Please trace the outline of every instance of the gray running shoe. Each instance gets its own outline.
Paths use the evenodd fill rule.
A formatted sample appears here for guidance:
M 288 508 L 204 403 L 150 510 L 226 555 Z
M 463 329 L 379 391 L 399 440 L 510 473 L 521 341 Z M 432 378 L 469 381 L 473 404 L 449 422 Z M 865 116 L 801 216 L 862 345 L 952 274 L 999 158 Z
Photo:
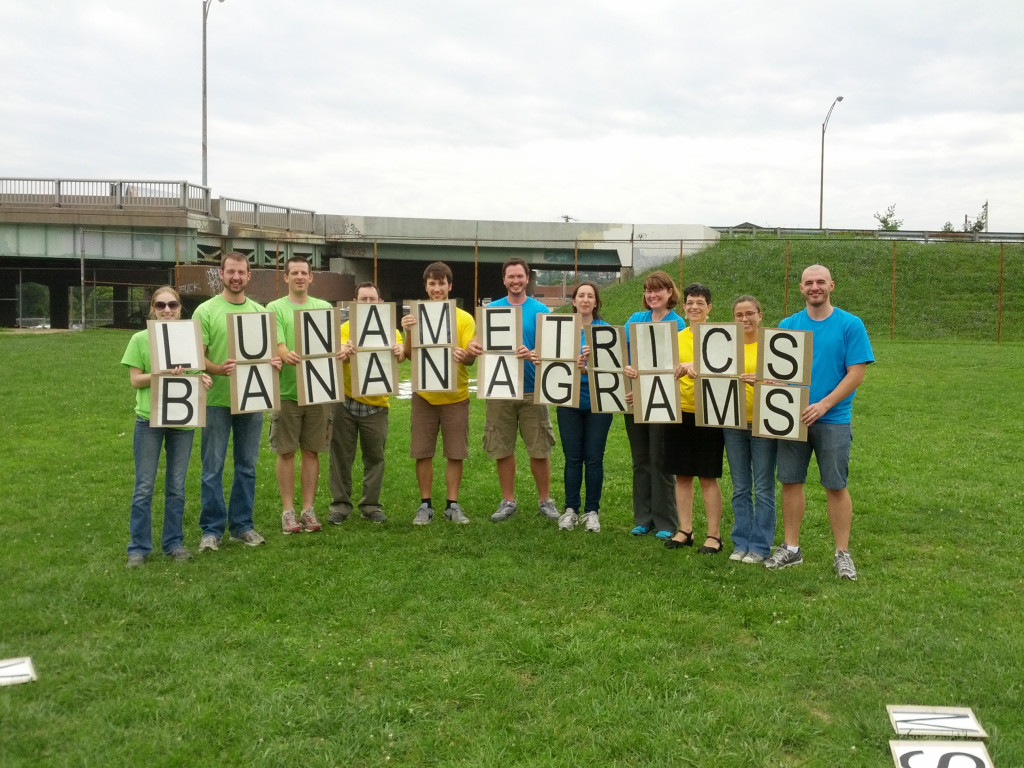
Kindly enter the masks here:
M 444 516 L 448 521 L 459 524 L 466 524 L 470 523 L 470 519 L 468 518 L 459 504 L 456 503 L 445 509 Z
M 549 498 L 539 503 L 539 515 L 546 517 L 552 520 L 559 520 L 561 516 L 558 512 L 554 500 Z
M 201 553 L 205 551 L 217 551 L 219 548 L 219 544 L 218 537 L 211 534 L 206 534 L 201 537 L 198 550 Z
M 735 549 L 729 557 L 729 560 L 734 561 L 742 561 L 744 557 L 748 554 L 746 551 Z
M 574 510 L 568 508 L 558 519 L 558 530 L 573 530 L 576 526 L 578 517 Z
M 765 560 L 765 558 L 759 554 L 755 552 L 748 552 L 742 557 L 741 561 L 742 563 L 753 564 L 763 563 Z
M 837 550 L 835 555 L 834 566 L 836 574 L 839 578 L 853 581 L 857 581 L 857 571 L 849 551 L 845 550 Z
M 282 533 L 287 535 L 303 531 L 302 530 L 302 526 L 299 522 L 294 509 L 282 512 Z
M 601 528 L 599 519 L 598 512 L 594 511 L 585 512 L 581 519 L 584 525 L 586 531 L 593 532 L 600 532 Z
M 502 500 L 502 501 L 496 511 L 492 514 L 490 518 L 492 522 L 501 522 L 505 521 L 517 513 L 517 506 L 515 501 Z
M 322 526 L 315 513 L 314 509 L 312 507 L 302 511 L 299 520 L 305 532 L 317 532 L 322 530 Z
M 792 552 L 784 545 L 778 545 L 769 558 L 763 561 L 764 567 L 769 570 L 777 570 L 793 566 L 797 566 L 803 564 L 802 551 Z
M 346 521 L 350 513 L 349 512 L 331 511 L 328 516 L 328 522 L 334 525 L 341 525 Z
M 130 554 L 127 560 L 126 567 L 130 569 L 141 567 L 145 564 L 145 556 L 141 554 Z
M 175 560 L 181 562 L 191 560 L 192 556 L 191 552 L 183 546 L 176 547 L 166 554 Z
M 375 523 L 384 523 L 387 519 L 386 515 L 379 509 L 374 509 L 369 511 L 364 511 L 361 513 L 361 517 Z
M 258 532 L 253 529 L 250 529 L 239 536 L 231 535 L 229 541 L 243 543 L 248 546 L 255 547 L 265 544 L 265 539 Z
M 426 525 L 431 523 L 434 515 L 434 510 L 424 501 L 419 507 L 412 522 L 415 525 Z

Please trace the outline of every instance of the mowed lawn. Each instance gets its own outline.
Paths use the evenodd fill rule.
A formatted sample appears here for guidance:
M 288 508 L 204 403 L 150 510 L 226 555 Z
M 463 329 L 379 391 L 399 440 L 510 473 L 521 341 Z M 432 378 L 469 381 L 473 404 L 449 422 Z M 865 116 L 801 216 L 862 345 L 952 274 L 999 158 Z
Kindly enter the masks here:
M 41 336 L 0 334 L 0 464 L 3 474 L 0 522 L 0 658 L 32 656 L 39 681 L 0 689 L 0 766 L 260 766 L 498 765 L 890 766 L 887 703 L 971 706 L 989 733 L 988 748 L 997 766 L 1024 765 L 1024 638 L 1020 616 L 1024 527 L 1019 414 L 1022 344 L 884 341 L 872 335 L 877 359 L 856 399 L 851 486 L 855 507 L 852 549 L 861 577 L 855 584 L 835 578 L 823 493 L 812 483 L 803 535 L 805 565 L 776 573 L 631 536 L 631 463 L 620 417 L 608 446 L 601 533 L 561 532 L 536 514 L 536 496 L 523 454 L 517 479 L 520 514 L 500 526 L 487 521 L 499 499 L 495 470 L 480 451 L 484 407 L 475 401 L 462 501 L 472 525 L 410 525 L 419 498 L 408 450 L 408 401 L 393 401 L 383 526 L 356 519 L 316 534 L 281 536 L 273 457 L 265 443 L 258 474 L 256 523 L 269 542 L 258 550 L 231 544 L 182 565 L 156 555 L 138 571 L 124 569 L 132 475 L 132 392 L 119 361 L 130 332 L 93 331 Z M 186 545 L 197 545 L 199 439 L 197 434 L 188 487 Z M 562 505 L 561 453 L 555 448 L 553 488 Z M 325 456 L 318 511 L 328 504 Z M 698 503 L 695 525 L 699 540 L 705 519 Z M 435 500 L 444 498 L 438 471 Z

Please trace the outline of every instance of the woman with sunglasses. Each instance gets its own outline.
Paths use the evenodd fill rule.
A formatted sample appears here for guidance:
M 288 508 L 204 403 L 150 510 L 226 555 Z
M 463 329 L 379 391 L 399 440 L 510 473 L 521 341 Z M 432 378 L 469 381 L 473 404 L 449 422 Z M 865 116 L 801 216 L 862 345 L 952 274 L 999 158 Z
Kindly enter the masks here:
M 130 382 L 136 393 L 136 419 L 133 440 L 135 479 L 129 525 L 128 568 L 140 567 L 152 550 L 152 501 L 162 445 L 166 453 L 165 502 L 161 547 L 164 554 L 180 561 L 190 560 L 192 555 L 184 545 L 183 520 L 186 475 L 195 431 L 190 428 L 150 427 L 150 351 L 148 331 L 140 331 L 131 338 L 121 362 L 129 369 Z M 179 293 L 171 286 L 160 286 L 152 295 L 149 318 L 163 321 L 178 320 L 181 316 L 181 303 Z M 209 389 L 213 381 L 204 373 L 201 378 L 204 388 Z M 175 376 L 184 372 L 180 367 L 173 370 Z

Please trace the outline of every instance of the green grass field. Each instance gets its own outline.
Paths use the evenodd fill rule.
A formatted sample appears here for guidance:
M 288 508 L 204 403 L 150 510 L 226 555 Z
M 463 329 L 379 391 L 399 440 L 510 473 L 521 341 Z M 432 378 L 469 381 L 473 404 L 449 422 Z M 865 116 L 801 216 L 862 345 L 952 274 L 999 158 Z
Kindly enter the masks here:
M 840 583 L 832 571 L 832 546 L 821 489 L 809 484 L 803 566 L 777 573 L 632 537 L 630 458 L 621 419 L 614 424 L 608 446 L 601 533 L 561 532 L 535 513 L 536 495 L 523 459 L 517 483 L 521 514 L 498 526 L 487 521 L 499 498 L 493 465 L 479 452 L 484 408 L 473 401 L 471 449 L 461 498 L 473 524 L 410 526 L 418 498 L 408 447 L 408 401 L 393 401 L 385 494 L 389 522 L 380 527 L 357 518 L 319 533 L 282 537 L 272 455 L 263 439 L 255 519 L 269 544 L 256 550 L 233 544 L 182 565 L 156 555 L 141 570 L 124 569 L 132 476 L 132 392 L 119 361 L 130 332 L 104 331 L 38 336 L 0 334 L 0 464 L 4 476 L 0 538 L 4 590 L 0 626 L 0 658 L 32 656 L 39 681 L 0 689 L 0 765 L 521 766 L 874 766 L 891 765 L 887 703 L 971 706 L 990 735 L 987 746 L 997 766 L 1024 765 L 1021 723 L 1024 643 L 1019 616 L 1024 493 L 1019 469 L 1024 443 L 1014 409 L 1024 345 L 973 340 L 976 329 L 960 327 L 916 341 L 888 341 L 888 303 L 848 290 L 837 271 L 836 303 L 866 316 L 877 356 L 855 403 L 851 487 L 855 508 L 852 548 L 861 579 Z M 186 545 L 198 544 L 198 436 L 187 486 Z M 618 323 L 640 303 L 635 283 L 608 291 L 606 317 Z M 770 268 L 752 262 L 720 289 L 725 297 Z M 716 274 L 711 257 L 687 260 L 686 281 Z M 561 454 L 555 449 L 553 487 L 561 502 Z M 947 284 L 941 299 L 946 314 L 957 312 Z M 329 501 L 323 477 L 317 509 Z M 780 311 L 764 296 L 771 322 Z

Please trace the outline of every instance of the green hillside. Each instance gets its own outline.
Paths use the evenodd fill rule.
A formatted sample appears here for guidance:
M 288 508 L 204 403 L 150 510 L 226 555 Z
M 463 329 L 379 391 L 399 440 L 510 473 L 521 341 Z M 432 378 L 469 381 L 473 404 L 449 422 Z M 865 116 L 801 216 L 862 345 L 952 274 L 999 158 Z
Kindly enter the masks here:
M 787 241 L 739 238 L 722 240 L 698 254 L 684 258 L 681 286 L 694 281 L 704 282 L 712 291 L 715 308 L 712 320 L 731 320 L 731 300 L 745 293 L 756 295 L 765 308 L 765 324 L 770 324 L 803 307 L 798 285 L 802 269 L 819 262 L 831 269 L 836 285 L 832 303 L 862 317 L 874 339 L 889 338 L 894 319 L 893 338 L 899 340 L 954 339 L 996 341 L 999 321 L 1000 245 L 983 243 L 896 243 L 895 316 L 893 310 L 894 242 L 871 239 L 811 239 Z M 1002 341 L 1024 341 L 1024 244 L 1002 246 Z M 643 275 L 602 290 L 603 317 L 616 325 L 640 308 Z M 662 267 L 679 282 L 679 261 L 671 261 Z M 788 304 L 787 308 L 787 249 L 788 253 Z

